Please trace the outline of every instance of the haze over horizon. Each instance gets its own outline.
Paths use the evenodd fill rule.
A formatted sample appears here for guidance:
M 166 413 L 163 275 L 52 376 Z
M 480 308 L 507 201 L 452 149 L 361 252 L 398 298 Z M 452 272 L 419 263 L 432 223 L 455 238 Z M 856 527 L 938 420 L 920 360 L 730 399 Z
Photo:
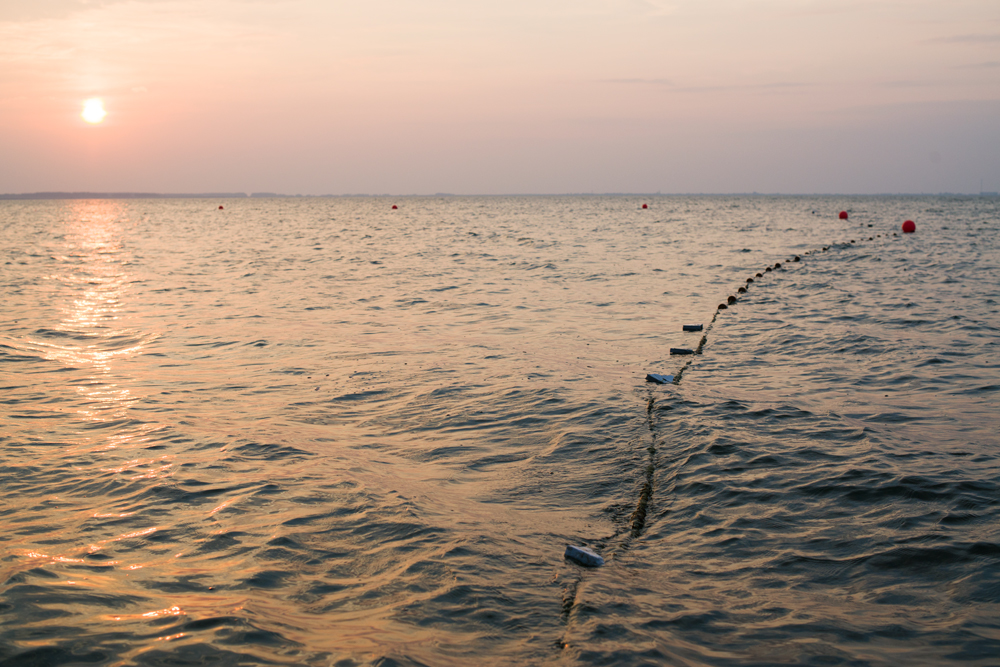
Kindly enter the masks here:
M 272 192 L 313 195 L 364 193 L 432 194 L 585 193 L 971 193 L 1000 190 L 1000 3 L 972 0 L 951 3 L 715 0 L 700 3 L 668 0 L 511 2 L 487 8 L 446 0 L 419 3 L 379 0 L 360 6 L 314 0 L 8 0 L 0 10 L 0 193 L 55 192 Z M 102 99 L 103 109 L 90 108 L 90 123 L 80 116 L 87 100 Z

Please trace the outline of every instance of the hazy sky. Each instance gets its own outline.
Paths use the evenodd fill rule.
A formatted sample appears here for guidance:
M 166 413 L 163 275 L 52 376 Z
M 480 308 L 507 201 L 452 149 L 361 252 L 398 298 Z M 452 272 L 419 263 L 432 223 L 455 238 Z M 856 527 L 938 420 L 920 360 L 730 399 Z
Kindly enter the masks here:
M 1000 189 L 1000 0 L 507 0 L 491 3 L 444 0 L 0 0 L 0 193 L 47 191 L 270 191 L 294 194 L 392 193 L 759 192 L 803 193 L 972 192 Z M 108 116 L 98 125 L 81 119 L 84 100 L 101 97 Z

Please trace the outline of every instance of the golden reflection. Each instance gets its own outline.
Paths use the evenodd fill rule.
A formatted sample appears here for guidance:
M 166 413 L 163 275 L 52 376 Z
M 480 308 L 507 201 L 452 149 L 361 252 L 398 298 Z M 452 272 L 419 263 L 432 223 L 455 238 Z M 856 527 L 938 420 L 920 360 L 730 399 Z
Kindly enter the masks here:
M 242 500 L 243 496 L 239 496 L 225 501 L 211 510 L 207 515 L 211 516 L 217 513 L 239 501 Z
M 146 618 L 154 618 L 170 616 L 178 616 L 184 613 L 179 606 L 172 606 L 171 608 L 142 613 L 139 617 Z
M 45 357 L 87 374 L 84 381 L 73 381 L 73 388 L 79 397 L 77 412 L 85 427 L 116 426 L 106 432 L 95 433 L 93 443 L 99 452 L 141 442 L 156 426 L 134 423 L 129 420 L 129 410 L 139 399 L 125 384 L 118 370 L 122 363 L 139 355 L 155 337 L 128 326 L 127 297 L 134 278 L 129 269 L 131 258 L 124 237 L 124 228 L 129 224 L 127 203 L 113 200 L 75 200 L 66 202 L 62 234 L 57 237 L 51 255 L 57 263 L 58 270 L 47 278 L 54 284 L 56 301 L 60 305 L 61 319 L 55 329 L 39 331 L 40 340 L 34 341 Z M 143 476 L 163 476 L 162 468 Z
M 173 464 L 169 461 L 169 457 L 164 455 L 156 458 L 144 459 L 135 459 L 124 463 L 118 466 L 104 468 L 100 469 L 105 472 L 111 472 L 119 474 L 148 466 L 156 466 L 151 469 L 142 471 L 127 478 L 131 480 L 146 478 L 150 479 L 167 476 L 171 471 Z M 107 516 L 120 516 L 118 515 L 104 515 Z

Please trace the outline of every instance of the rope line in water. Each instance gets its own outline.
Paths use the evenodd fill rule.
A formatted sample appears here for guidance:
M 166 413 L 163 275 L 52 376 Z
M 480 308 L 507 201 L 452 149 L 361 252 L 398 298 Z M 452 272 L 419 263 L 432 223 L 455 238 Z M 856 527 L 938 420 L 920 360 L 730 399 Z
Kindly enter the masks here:
M 605 546 L 612 542 L 608 560 L 612 559 L 617 551 L 626 550 L 633 540 L 641 538 L 645 528 L 648 508 L 655 491 L 656 458 L 654 412 L 656 400 L 651 388 L 647 405 L 647 423 L 652 439 L 651 444 L 646 448 L 649 454 L 645 472 L 645 479 L 633 512 L 630 516 L 627 533 L 624 538 L 618 539 L 627 531 L 622 531 L 595 542 L 600 545 Z M 579 588 L 587 568 L 580 567 L 576 578 L 564 588 L 561 607 L 561 616 L 566 626 L 562 637 L 555 644 L 560 649 L 570 648 L 566 640 L 572 613 L 576 605 Z M 697 355 L 701 355 L 708 341 L 708 336 L 721 313 L 740 301 L 737 295 L 729 295 L 725 302 L 718 305 L 697 346 L 693 351 L 685 352 L 691 356 L 674 375 L 671 384 L 679 384 L 685 371 L 694 363 Z M 778 261 L 772 266 L 768 266 L 746 279 L 745 284 L 736 289 L 736 294 L 747 294 L 750 287 L 769 273 L 785 268 L 786 264 L 802 263 L 802 257 L 827 252 L 835 243 L 821 248 L 807 251 L 783 263 Z M 856 239 L 838 245 L 850 247 Z M 866 239 L 872 241 L 883 236 L 879 234 Z M 894 232 L 891 237 L 899 237 Z M 886 233 L 885 238 L 890 238 Z

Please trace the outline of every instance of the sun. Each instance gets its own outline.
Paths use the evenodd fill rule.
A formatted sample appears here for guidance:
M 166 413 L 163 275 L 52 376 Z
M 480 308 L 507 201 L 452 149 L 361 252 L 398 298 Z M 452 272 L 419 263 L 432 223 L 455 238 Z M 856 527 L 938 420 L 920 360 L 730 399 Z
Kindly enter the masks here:
M 87 123 L 96 124 L 102 122 L 107 113 L 104 108 L 102 99 L 97 98 L 93 98 L 85 101 L 81 116 Z

